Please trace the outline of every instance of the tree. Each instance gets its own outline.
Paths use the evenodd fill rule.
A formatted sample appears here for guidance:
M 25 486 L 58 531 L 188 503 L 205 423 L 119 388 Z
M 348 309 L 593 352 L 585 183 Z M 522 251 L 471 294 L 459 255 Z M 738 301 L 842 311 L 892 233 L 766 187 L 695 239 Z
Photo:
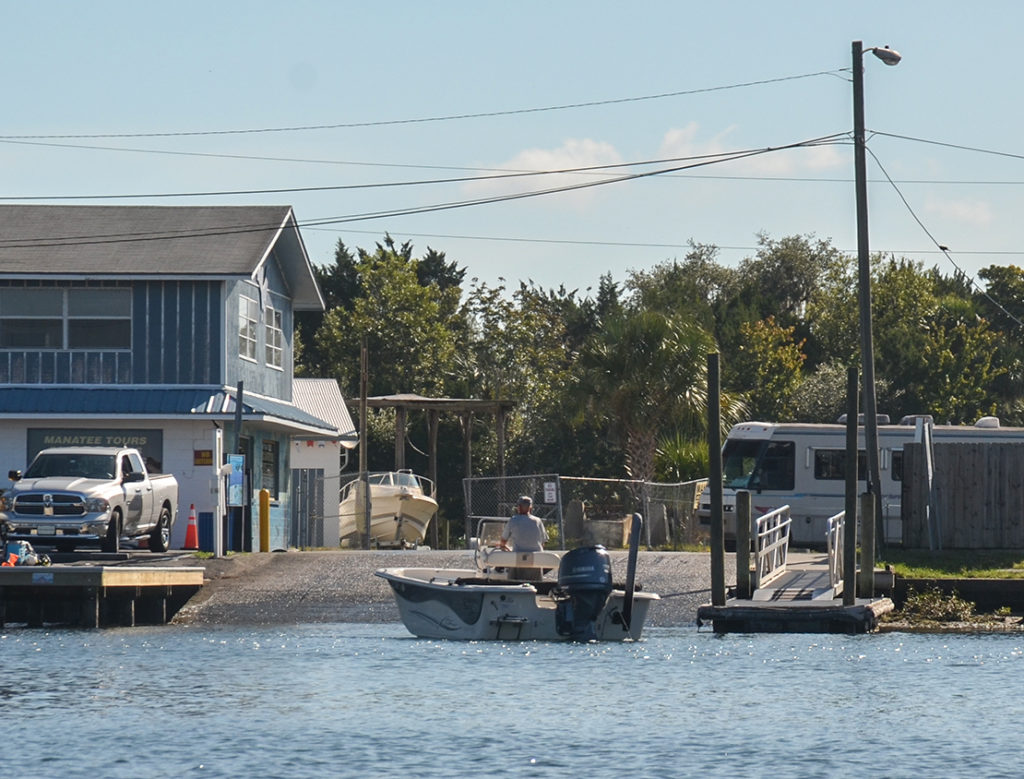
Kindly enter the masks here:
M 457 306 L 451 302 L 461 294 L 457 287 L 442 289 L 435 282 L 422 287 L 417 274 L 418 261 L 411 257 L 411 245 L 405 244 L 397 250 L 389 235 L 372 255 L 361 250 L 355 263 L 357 292 L 350 306 L 338 305 L 328 312 L 315 337 L 317 347 L 324 356 L 326 374 L 338 376 L 345 394 L 358 395 L 361 340 L 365 337 L 371 362 L 369 389 L 371 395 L 415 392 L 428 395 L 441 392 L 453 368 L 457 323 L 452 321 Z
M 783 327 L 777 324 L 773 316 L 763 320 L 741 324 L 742 343 L 733 358 L 733 366 L 729 373 L 738 378 L 733 380 L 738 384 L 741 379 L 746 392 L 748 410 L 755 419 L 770 421 L 790 421 L 793 417 L 792 395 L 801 382 L 801 367 L 805 359 L 802 349 L 803 342 L 793 342 L 795 326 Z
M 706 358 L 715 347 L 712 337 L 693 322 L 652 311 L 643 311 L 604 321 L 602 329 L 580 355 L 579 402 L 586 413 L 608 420 L 624 447 L 626 473 L 633 479 L 650 480 L 654 475 L 654 462 L 659 432 L 676 429 L 691 432 L 705 428 L 707 385 Z

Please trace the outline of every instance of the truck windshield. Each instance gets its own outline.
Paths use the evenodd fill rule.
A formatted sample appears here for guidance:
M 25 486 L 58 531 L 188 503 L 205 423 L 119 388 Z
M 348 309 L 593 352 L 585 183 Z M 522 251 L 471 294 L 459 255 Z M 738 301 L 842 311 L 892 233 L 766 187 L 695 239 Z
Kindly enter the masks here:
M 723 486 L 730 489 L 777 490 L 792 490 L 794 485 L 795 445 L 793 441 L 783 441 L 728 439 L 723 448 Z
M 53 477 L 72 477 L 92 479 L 113 479 L 116 470 L 114 455 L 78 453 L 61 453 L 59 454 L 39 454 L 22 477 L 27 479 Z

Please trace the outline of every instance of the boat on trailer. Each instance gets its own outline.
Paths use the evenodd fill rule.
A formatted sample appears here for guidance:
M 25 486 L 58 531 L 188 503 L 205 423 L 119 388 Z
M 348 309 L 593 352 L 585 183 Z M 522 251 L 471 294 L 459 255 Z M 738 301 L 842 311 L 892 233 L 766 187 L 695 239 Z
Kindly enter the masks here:
M 429 523 L 439 507 L 433 496 L 433 482 L 408 470 L 368 473 L 367 478 L 369 486 L 371 511 L 369 536 L 375 546 L 416 546 L 424 540 Z M 343 485 L 339 495 L 339 534 L 342 545 L 350 545 L 365 533 L 365 504 L 362 499 L 362 481 L 357 478 Z
M 635 517 L 626 583 L 613 584 L 610 556 L 603 546 L 582 547 L 568 551 L 515 552 L 499 549 L 497 542 L 505 522 L 501 520 L 481 520 L 474 569 L 388 568 L 374 572 L 390 583 L 404 626 L 417 637 L 473 640 L 619 641 L 640 639 L 650 606 L 660 598 L 657 594 L 642 591 L 635 583 L 636 547 L 639 541 L 639 514 Z

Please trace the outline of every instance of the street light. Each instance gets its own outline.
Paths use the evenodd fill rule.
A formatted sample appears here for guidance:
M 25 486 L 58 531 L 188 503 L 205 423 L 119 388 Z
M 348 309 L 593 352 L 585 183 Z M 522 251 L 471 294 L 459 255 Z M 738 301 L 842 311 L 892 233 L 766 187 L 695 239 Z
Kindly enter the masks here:
M 863 50 L 861 41 L 853 41 L 852 46 L 855 169 L 857 224 L 859 300 L 865 442 L 867 461 L 867 492 L 875 495 L 875 526 L 882 530 L 879 459 L 871 305 L 871 273 L 869 252 L 865 144 L 863 80 Z M 894 66 L 900 62 L 901 54 L 887 47 L 867 49 L 887 65 Z M 863 541 L 863 554 L 870 554 L 869 560 L 873 568 L 875 528 L 862 527 Z

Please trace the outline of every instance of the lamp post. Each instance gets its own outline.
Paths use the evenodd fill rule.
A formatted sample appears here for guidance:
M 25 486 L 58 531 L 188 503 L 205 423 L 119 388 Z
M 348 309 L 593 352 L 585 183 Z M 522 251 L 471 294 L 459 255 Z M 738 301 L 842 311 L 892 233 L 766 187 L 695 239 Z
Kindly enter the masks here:
M 865 444 L 867 459 L 867 492 L 875 495 L 875 523 L 879 530 L 878 537 L 882 538 L 882 526 L 879 460 L 871 304 L 871 271 L 870 267 L 866 173 L 863 80 L 863 53 L 861 41 L 853 41 L 852 50 L 855 170 L 857 225 L 859 302 Z M 893 49 L 876 47 L 867 49 L 887 65 L 894 66 L 900 62 L 901 55 Z M 873 565 L 873 547 L 870 552 Z

